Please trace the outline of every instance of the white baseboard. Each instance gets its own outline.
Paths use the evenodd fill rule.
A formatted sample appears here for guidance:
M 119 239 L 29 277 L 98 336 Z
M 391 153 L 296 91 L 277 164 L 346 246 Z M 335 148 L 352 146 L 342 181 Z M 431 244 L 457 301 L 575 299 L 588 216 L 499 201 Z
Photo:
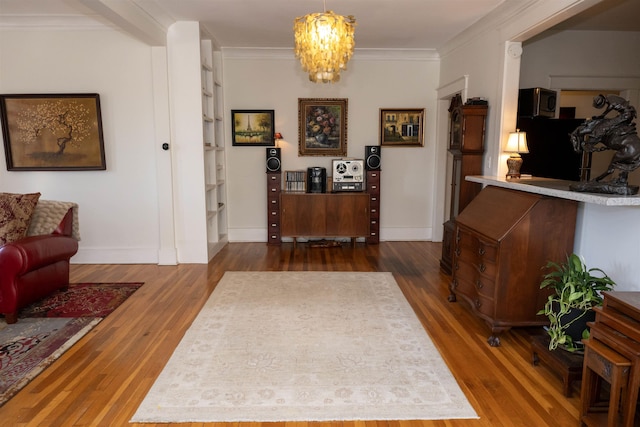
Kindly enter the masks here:
M 158 248 L 154 247 L 134 248 L 88 248 L 80 247 L 77 253 L 70 260 L 71 264 L 159 264 L 159 257 Z

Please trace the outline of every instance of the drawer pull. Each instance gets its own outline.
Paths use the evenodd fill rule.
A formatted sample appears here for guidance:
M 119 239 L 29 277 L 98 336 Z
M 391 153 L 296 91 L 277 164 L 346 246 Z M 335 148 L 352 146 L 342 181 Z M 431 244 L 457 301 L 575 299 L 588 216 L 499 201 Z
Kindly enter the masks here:
M 478 299 L 474 300 L 474 305 L 476 309 L 478 309 L 482 306 L 482 302 Z
M 483 283 L 479 280 L 477 280 L 476 283 L 476 285 L 478 289 L 482 289 L 483 287 Z
M 276 188 L 272 188 L 271 190 L 272 192 L 276 192 L 278 190 Z
M 453 280 L 451 286 L 454 289 L 458 287 L 458 283 L 457 280 Z
M 460 250 L 458 247 L 455 251 L 455 255 L 458 256 L 460 256 L 461 251 Z
M 485 272 L 486 268 L 487 267 L 483 264 L 480 264 L 479 267 L 479 271 L 481 272 Z
M 485 253 L 485 249 L 483 248 L 479 248 L 478 252 L 480 256 L 481 255 L 484 255 Z

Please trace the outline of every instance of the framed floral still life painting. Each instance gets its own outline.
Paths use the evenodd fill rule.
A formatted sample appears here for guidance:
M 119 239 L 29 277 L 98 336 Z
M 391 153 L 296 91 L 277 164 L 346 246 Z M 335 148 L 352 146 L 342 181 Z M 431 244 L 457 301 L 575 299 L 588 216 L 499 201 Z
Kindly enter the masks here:
M 8 171 L 63 170 L 106 170 L 99 94 L 16 94 L 14 95 L 0 95 L 0 112 L 7 166 Z
M 232 146 L 275 146 L 274 115 L 274 110 L 231 110 L 232 122 Z
M 423 146 L 424 125 L 425 109 L 386 109 L 380 108 L 380 146 L 410 146 L 419 147 Z
M 298 98 L 299 127 L 299 156 L 324 156 L 345 157 L 347 153 L 347 125 L 348 103 L 347 98 L 325 99 Z

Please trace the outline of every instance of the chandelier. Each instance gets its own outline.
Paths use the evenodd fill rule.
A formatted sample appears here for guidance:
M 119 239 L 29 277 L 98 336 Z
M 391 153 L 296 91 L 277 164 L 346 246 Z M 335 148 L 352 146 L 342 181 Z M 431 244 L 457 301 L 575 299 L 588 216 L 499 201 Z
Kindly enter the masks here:
M 313 13 L 294 19 L 295 56 L 300 59 L 303 70 L 309 73 L 309 80 L 313 82 L 332 83 L 339 81 L 341 71 L 346 69 L 346 65 L 353 54 L 355 43 L 354 37 L 355 19 L 353 15 L 345 16 L 338 15 L 331 11 L 326 11 L 326 5 L 324 13 Z

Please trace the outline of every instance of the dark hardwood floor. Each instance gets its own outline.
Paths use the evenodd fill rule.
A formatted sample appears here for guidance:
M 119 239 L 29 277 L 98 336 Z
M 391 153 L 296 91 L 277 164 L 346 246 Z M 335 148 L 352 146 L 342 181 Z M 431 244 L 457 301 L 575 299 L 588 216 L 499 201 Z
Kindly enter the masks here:
M 490 347 L 486 341 L 490 333 L 485 323 L 473 315 L 463 302 L 447 302 L 449 277 L 439 271 L 441 244 L 428 242 L 384 242 L 379 245 L 346 245 L 336 248 L 312 248 L 300 243 L 294 252 L 291 242 L 277 247 L 259 243 L 230 243 L 207 265 L 158 266 L 154 265 L 72 265 L 71 282 L 121 282 L 144 281 L 144 286 L 0 409 L 1 424 L 5 426 L 151 426 L 155 424 L 129 424 L 129 420 L 191 323 L 225 271 L 290 271 L 313 270 L 340 271 L 387 271 L 392 273 L 479 416 L 480 420 L 386 421 L 312 423 L 267 423 L 274 427 L 401 427 L 578 426 L 578 391 L 569 398 L 562 396 L 560 378 L 544 366 L 532 366 L 529 330 L 512 330 L 501 335 L 502 347 Z M 263 423 L 233 423 L 224 427 L 258 427 Z M 198 426 L 219 424 L 187 423 L 179 425 Z

